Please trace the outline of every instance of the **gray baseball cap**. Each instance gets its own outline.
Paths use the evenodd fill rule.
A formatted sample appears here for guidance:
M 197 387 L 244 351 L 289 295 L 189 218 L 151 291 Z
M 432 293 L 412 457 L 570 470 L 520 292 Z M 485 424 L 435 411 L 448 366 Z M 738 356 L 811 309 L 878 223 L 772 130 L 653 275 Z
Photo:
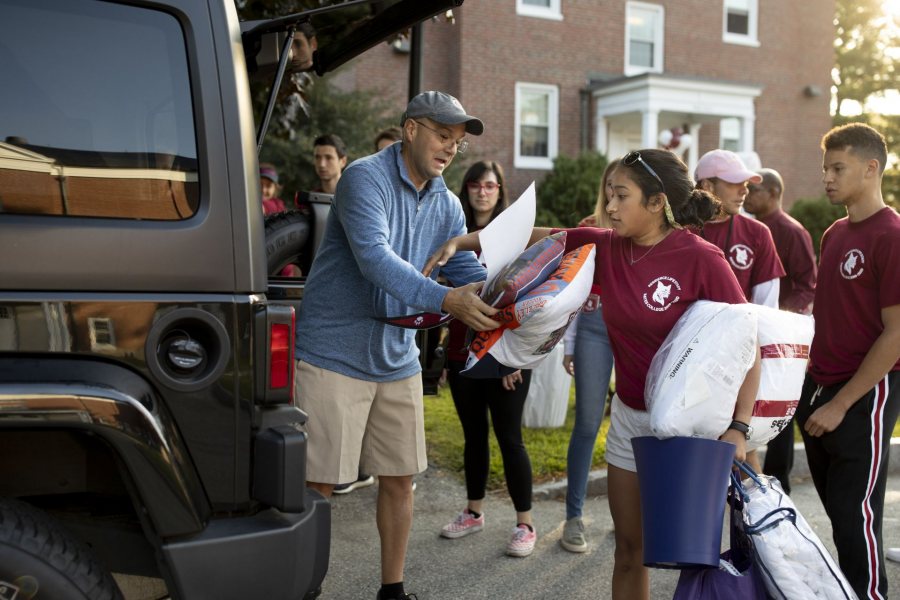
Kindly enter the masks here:
M 401 119 L 401 127 L 407 119 L 426 118 L 444 125 L 454 125 L 465 123 L 466 132 L 473 135 L 482 135 L 485 126 L 481 120 L 466 113 L 461 104 L 454 96 L 438 91 L 427 91 L 419 94 L 410 101 Z

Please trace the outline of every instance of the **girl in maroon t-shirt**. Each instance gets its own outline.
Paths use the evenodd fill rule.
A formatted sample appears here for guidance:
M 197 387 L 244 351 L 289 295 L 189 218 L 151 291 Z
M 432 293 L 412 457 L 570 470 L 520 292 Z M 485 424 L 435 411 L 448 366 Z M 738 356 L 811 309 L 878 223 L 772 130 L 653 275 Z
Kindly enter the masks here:
M 650 361 L 680 316 L 698 299 L 741 304 L 746 300 L 721 250 L 681 227 L 690 225 L 698 227 L 715 215 L 719 202 L 707 192 L 695 189 L 686 166 L 676 155 L 666 150 L 648 149 L 626 155 L 611 177 L 614 193 L 606 206 L 613 229 L 580 228 L 567 230 L 567 250 L 588 243 L 596 244 L 595 283 L 598 287 L 615 360 L 617 394 L 612 407 L 612 422 L 607 439 L 607 453 L 610 507 L 615 527 L 616 549 L 612 588 L 614 599 L 649 598 L 649 573 L 643 565 L 641 517 L 639 487 L 630 441 L 631 437 L 651 435 L 643 392 Z M 746 424 L 750 419 L 759 379 L 759 360 L 741 386 L 733 420 Z M 478 250 L 477 233 L 450 240 L 425 266 L 440 265 L 458 250 Z M 736 445 L 736 459 L 743 460 L 746 455 L 746 438 L 742 432 L 730 428 L 719 438 Z M 535 228 L 531 242 L 551 233 L 551 229 Z

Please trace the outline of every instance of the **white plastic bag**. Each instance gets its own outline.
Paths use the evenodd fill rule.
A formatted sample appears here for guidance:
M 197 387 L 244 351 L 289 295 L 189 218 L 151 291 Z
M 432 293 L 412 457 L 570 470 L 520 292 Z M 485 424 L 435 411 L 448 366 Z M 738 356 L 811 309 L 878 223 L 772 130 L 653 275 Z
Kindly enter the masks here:
M 554 348 L 545 360 L 532 370 L 529 390 L 526 398 L 523 415 L 523 425 L 530 428 L 541 427 L 560 427 L 564 424 L 567 410 L 572 378 L 565 370 L 562 364 L 564 353 L 564 345 L 561 341 Z
M 743 513 L 744 530 L 753 543 L 755 559 L 769 594 L 776 599 L 793 600 L 856 600 L 857 596 L 836 563 L 790 499 L 783 491 L 777 478 L 754 474 L 755 479 L 749 478 L 741 483 L 748 498 L 745 502 Z
M 730 304 L 706 301 L 694 303 L 678 321 L 652 360 L 645 385 L 645 397 L 650 415 L 650 424 L 653 434 L 661 438 L 681 436 L 717 439 L 731 423 L 738 392 L 756 357 L 757 320 L 755 311 L 746 304 Z
M 811 317 L 758 305 L 749 305 L 757 313 L 758 325 L 758 341 L 761 352 L 761 366 L 760 385 L 750 425 L 753 429 L 747 450 L 754 450 L 765 445 L 789 424 L 798 404 L 806 372 L 814 330 L 814 323 Z

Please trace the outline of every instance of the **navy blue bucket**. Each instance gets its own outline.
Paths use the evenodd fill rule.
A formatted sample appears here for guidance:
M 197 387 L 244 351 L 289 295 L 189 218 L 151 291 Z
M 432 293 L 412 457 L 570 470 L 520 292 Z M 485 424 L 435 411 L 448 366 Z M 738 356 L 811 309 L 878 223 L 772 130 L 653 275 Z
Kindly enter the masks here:
M 726 442 L 699 438 L 679 437 L 660 439 L 651 436 L 632 438 L 640 488 L 643 531 L 643 561 L 646 566 L 660 568 L 682 568 L 702 566 L 718 567 L 719 561 L 725 502 L 735 446 Z

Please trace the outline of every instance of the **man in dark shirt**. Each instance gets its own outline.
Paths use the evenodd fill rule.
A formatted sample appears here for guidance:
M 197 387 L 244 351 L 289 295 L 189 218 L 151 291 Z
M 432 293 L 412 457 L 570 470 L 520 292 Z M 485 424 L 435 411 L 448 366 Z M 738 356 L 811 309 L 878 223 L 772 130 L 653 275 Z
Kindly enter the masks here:
M 780 280 L 779 309 L 804 314 L 811 313 L 817 275 L 815 257 L 811 237 L 803 225 L 782 210 L 782 201 L 784 186 L 782 178 L 776 170 L 767 168 L 757 171 L 762 177 L 761 182 L 748 184 L 749 193 L 743 207 L 770 229 L 778 255 L 786 272 Z M 793 463 L 794 426 L 792 422 L 775 438 L 769 442 L 763 468 L 764 473 L 777 477 L 788 494 L 791 490 L 789 476 Z

